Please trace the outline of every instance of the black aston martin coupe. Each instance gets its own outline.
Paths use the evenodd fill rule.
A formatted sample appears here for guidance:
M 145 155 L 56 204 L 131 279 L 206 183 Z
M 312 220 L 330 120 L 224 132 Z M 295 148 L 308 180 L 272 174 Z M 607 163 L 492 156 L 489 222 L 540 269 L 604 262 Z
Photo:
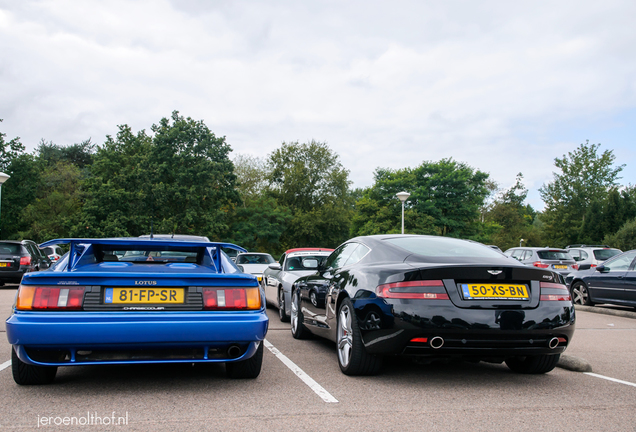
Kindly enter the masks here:
M 343 373 L 350 375 L 367 375 L 379 372 L 384 355 L 408 355 L 435 358 L 461 358 L 474 361 L 503 362 L 514 372 L 539 374 L 551 371 L 571 340 L 575 326 L 575 314 L 569 291 L 559 273 L 524 265 L 480 243 L 445 237 L 410 235 L 377 235 L 351 239 L 337 248 L 315 274 L 298 279 L 292 287 L 291 323 L 293 336 L 299 340 L 313 334 L 336 341 L 338 362 Z

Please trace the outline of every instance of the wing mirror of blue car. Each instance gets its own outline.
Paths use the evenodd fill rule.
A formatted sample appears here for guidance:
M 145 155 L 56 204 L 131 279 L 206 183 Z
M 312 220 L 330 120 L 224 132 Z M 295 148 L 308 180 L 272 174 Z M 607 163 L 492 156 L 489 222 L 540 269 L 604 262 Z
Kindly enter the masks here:
M 601 273 L 604 273 L 609 271 L 609 269 L 606 269 L 604 265 L 600 265 L 596 267 L 596 270 Z
M 281 270 L 282 267 L 281 266 L 279 263 L 272 263 L 267 267 L 273 270 Z

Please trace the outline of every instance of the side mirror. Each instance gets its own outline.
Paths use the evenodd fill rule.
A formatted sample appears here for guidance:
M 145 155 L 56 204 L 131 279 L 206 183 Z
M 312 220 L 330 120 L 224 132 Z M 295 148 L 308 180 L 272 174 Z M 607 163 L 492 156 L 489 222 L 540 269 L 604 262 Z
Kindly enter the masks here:
M 237 265 L 237 266 L 241 272 L 244 272 L 244 267 L 241 265 Z
M 282 268 L 280 264 L 278 263 L 272 263 L 267 267 L 273 270 L 281 270 Z
M 598 265 L 596 268 L 597 271 L 601 273 L 604 273 L 609 271 L 609 269 L 606 269 L 604 265 Z

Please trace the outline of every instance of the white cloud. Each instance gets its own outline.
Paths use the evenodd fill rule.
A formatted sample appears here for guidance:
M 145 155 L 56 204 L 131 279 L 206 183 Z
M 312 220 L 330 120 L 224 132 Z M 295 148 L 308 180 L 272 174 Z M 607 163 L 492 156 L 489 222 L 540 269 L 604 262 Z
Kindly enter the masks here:
M 488 172 L 505 187 L 511 185 L 517 172 L 523 172 L 530 188 L 536 188 L 551 178 L 552 161 L 588 138 L 593 142 L 610 137 L 604 144 L 634 163 L 629 123 L 614 121 L 635 112 L 636 35 L 631 21 L 636 7 L 632 2 L 417 2 L 322 2 L 96 1 L 0 2 L 0 114 L 2 131 L 12 137 L 18 135 L 32 149 L 42 137 L 65 145 L 91 137 L 95 143 L 116 132 L 118 124 L 126 123 L 135 129 L 147 128 L 174 110 L 203 121 L 218 135 L 225 135 L 235 151 L 263 156 L 285 141 L 314 139 L 328 142 L 339 154 L 357 186 L 371 185 L 374 168 L 414 166 L 423 161 L 451 157 Z M 535 191 L 533 205 L 540 206 Z

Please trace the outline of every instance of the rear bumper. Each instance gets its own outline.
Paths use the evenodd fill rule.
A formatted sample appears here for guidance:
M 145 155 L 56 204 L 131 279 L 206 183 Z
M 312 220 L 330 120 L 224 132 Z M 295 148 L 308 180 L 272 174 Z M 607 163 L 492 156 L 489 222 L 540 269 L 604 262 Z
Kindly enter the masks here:
M 19 270 L 4 270 L 0 271 L 0 281 L 5 282 L 20 282 L 24 274 L 28 272 L 28 269 L 24 268 Z
M 252 356 L 265 336 L 268 328 L 268 319 L 264 311 L 250 312 L 199 312 L 137 312 L 133 313 L 83 312 L 46 313 L 42 312 L 16 312 L 6 322 L 7 336 L 21 360 L 28 364 L 51 365 L 141 363 L 238 361 Z M 230 351 L 231 346 L 240 347 L 239 351 Z
M 534 309 L 516 310 L 495 310 L 461 309 L 449 304 L 438 304 L 416 310 L 407 302 L 401 303 L 397 302 L 382 308 L 374 308 L 372 303 L 361 304 L 362 308 L 356 307 L 359 325 L 363 331 L 363 339 L 366 350 L 370 353 L 379 354 L 400 354 L 439 357 L 471 357 L 488 358 L 563 353 L 571 341 L 575 327 L 574 307 L 568 302 L 552 302 L 555 304 Z M 436 337 L 442 338 L 442 345 L 435 348 L 431 345 L 431 340 Z M 554 338 L 563 338 L 556 346 L 550 347 L 550 341 Z M 426 342 L 411 341 L 415 338 L 425 338 Z

